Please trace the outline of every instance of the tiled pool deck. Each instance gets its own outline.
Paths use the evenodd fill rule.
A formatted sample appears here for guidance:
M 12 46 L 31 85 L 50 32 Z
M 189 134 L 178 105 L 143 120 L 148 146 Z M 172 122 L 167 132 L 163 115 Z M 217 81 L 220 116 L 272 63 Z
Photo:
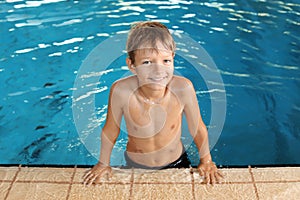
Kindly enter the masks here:
M 89 187 L 85 187 L 82 183 L 82 177 L 87 169 L 78 167 L 70 168 L 40 167 L 0 167 L 0 199 L 9 200 L 19 200 L 28 199 L 33 200 L 52 199 L 57 200 L 64 199 L 68 200 L 79 199 L 105 199 L 109 200 L 130 199 L 135 200 L 147 199 L 145 200 L 156 199 L 160 200 L 167 199 L 182 199 L 186 200 L 201 199 L 240 199 L 258 200 L 273 199 L 300 199 L 300 167 L 287 167 L 255 168 L 251 167 L 245 168 L 223 168 L 221 170 L 225 177 L 222 183 L 213 186 L 204 184 L 198 174 L 194 173 L 192 169 L 172 169 L 156 171 L 151 172 L 137 169 L 120 169 L 114 168 L 114 175 L 109 181 L 103 180 L 102 184 L 93 185 Z

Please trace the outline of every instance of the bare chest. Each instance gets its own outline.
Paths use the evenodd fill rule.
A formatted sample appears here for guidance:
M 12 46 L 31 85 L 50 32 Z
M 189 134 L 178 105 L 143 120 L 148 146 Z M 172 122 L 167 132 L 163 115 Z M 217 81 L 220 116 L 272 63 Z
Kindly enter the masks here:
M 176 127 L 179 127 L 178 123 L 181 121 L 181 117 L 183 108 L 177 98 L 172 95 L 168 101 L 156 104 L 145 102 L 133 97 L 129 99 L 129 103 L 128 110 L 124 114 L 127 128 L 128 132 L 131 136 L 142 138 L 148 138 L 153 137 L 165 132 L 176 131 Z

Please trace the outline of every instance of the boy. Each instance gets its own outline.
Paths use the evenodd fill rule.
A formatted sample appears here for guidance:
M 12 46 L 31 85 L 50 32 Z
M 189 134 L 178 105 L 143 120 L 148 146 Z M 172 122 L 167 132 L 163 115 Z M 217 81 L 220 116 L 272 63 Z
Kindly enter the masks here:
M 84 183 L 89 185 L 99 180 L 101 176 L 107 175 L 112 176 L 112 170 L 110 166 L 110 157 L 112 149 L 120 132 L 120 124 L 122 116 L 124 116 L 128 134 L 128 143 L 124 155 L 128 166 L 131 167 L 149 169 L 159 169 L 189 167 L 191 166 L 181 140 L 181 131 L 182 113 L 186 115 L 190 134 L 192 135 L 201 157 L 199 166 L 197 168 L 201 176 L 205 177 L 207 183 L 214 183 L 221 180 L 222 176 L 215 165 L 212 161 L 209 149 L 207 129 L 202 120 L 194 88 L 191 82 L 187 79 L 183 77 L 173 75 L 174 67 L 175 43 L 167 27 L 157 22 L 139 22 L 132 27 L 129 33 L 126 48 L 128 55 L 126 62 L 130 71 L 135 75 L 116 81 L 112 86 L 110 92 L 106 122 L 102 130 L 101 139 L 101 149 L 99 162 L 90 170 L 84 175 Z

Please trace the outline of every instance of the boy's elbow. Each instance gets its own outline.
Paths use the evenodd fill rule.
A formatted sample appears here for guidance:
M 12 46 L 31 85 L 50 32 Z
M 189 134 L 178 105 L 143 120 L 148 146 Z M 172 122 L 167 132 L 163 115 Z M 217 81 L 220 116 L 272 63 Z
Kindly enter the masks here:
M 116 141 L 120 131 L 120 128 L 118 127 L 109 127 L 106 125 L 105 125 L 102 130 L 102 137 L 104 136 L 110 140 L 111 142 L 115 142 Z

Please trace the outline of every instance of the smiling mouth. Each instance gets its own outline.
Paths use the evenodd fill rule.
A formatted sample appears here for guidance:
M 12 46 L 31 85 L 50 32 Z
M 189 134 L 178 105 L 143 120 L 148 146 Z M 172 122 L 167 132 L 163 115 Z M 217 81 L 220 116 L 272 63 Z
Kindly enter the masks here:
M 164 76 L 166 77 L 153 77 L 148 79 L 154 82 L 159 82 L 165 79 L 167 79 L 168 76 Z

